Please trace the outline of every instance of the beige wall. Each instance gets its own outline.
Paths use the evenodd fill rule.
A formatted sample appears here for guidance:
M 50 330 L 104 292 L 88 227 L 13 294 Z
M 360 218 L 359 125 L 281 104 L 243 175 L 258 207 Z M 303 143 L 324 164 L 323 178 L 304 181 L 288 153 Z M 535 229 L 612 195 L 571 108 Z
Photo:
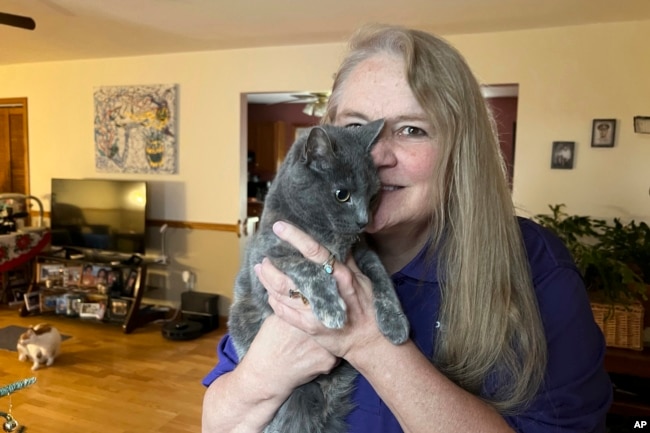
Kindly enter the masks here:
M 330 87 L 332 75 L 346 46 L 342 44 L 266 48 L 109 59 L 17 65 L 0 67 L 0 98 L 27 97 L 29 102 L 29 137 L 32 193 L 43 199 L 49 209 L 49 182 L 52 177 L 88 177 L 143 178 L 152 184 L 150 219 L 233 224 L 244 217 L 245 149 L 242 145 L 242 92 L 324 90 Z M 514 198 L 522 214 L 545 212 L 549 203 L 567 203 L 570 211 L 601 216 L 618 216 L 650 219 L 650 137 L 633 133 L 632 116 L 650 114 L 650 59 L 645 54 L 650 36 L 650 21 L 448 37 L 466 57 L 482 83 L 518 83 L 520 87 L 514 186 Z M 179 174 L 159 176 L 110 175 L 95 173 L 93 155 L 93 86 L 131 84 L 177 83 L 179 87 Z M 244 241 L 232 233 L 170 228 L 167 240 L 171 264 L 167 269 L 154 271 L 153 282 L 161 287 L 150 296 L 171 303 L 178 303 L 184 287 L 179 274 L 185 269 L 197 273 L 196 290 L 219 293 L 229 299 Z M 591 122 L 595 118 L 619 118 L 616 147 L 609 149 L 590 149 Z M 574 170 L 550 170 L 550 144 L 555 140 L 576 141 L 576 166 Z M 149 244 L 154 251 L 160 244 L 157 228 L 149 228 Z
M 650 116 L 650 56 L 642 55 L 644 42 L 650 37 L 650 21 L 633 23 L 587 26 L 457 37 L 450 39 L 466 56 L 483 82 L 519 82 L 518 119 L 514 182 L 514 198 L 524 214 L 548 212 L 547 203 L 566 203 L 570 211 L 604 217 L 643 218 L 650 221 L 650 135 L 634 134 L 632 118 L 636 115 Z M 590 148 L 593 118 L 618 118 L 615 148 Z M 550 149 L 552 141 L 576 141 L 576 163 L 574 170 L 550 170 Z

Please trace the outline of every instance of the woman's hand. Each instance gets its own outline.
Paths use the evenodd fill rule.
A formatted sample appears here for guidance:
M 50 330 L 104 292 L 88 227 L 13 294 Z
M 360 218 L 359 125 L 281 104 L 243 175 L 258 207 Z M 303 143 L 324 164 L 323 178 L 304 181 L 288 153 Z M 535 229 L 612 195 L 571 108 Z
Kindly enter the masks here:
M 328 373 L 338 364 L 339 360 L 318 344 L 306 333 L 282 320 L 274 314 L 266 318 L 242 362 L 250 362 L 254 364 L 255 371 L 259 372 L 265 377 L 259 377 L 262 382 L 272 384 L 273 388 L 281 387 L 290 393 L 295 388 L 314 379 L 319 375 Z
M 320 323 L 309 306 L 299 298 L 290 297 L 290 290 L 297 290 L 291 279 L 276 268 L 266 258 L 261 265 L 256 265 L 255 270 L 260 280 L 269 293 L 269 303 L 278 317 L 309 335 L 330 353 L 338 357 L 347 358 L 351 351 L 359 349 L 377 338 L 383 338 L 376 324 L 372 293 L 372 286 L 368 278 L 361 273 L 351 256 L 345 263 L 334 262 L 333 275 L 337 282 L 339 293 L 346 305 L 347 322 L 342 329 L 329 329 Z M 319 264 L 326 262 L 331 253 L 302 231 L 287 223 L 277 222 L 273 227 L 277 236 L 292 245 L 302 253 L 305 258 Z

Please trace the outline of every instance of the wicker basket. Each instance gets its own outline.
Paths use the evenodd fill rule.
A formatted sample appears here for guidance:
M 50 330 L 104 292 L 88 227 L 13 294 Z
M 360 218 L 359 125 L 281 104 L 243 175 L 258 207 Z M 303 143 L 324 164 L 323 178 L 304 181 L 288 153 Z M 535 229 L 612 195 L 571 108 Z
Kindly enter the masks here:
M 638 350 L 643 350 L 643 335 L 644 309 L 640 302 L 636 301 L 632 302 L 628 305 L 616 304 L 610 304 L 598 302 L 591 300 L 591 306 L 595 320 L 598 325 L 605 336 L 606 346 Z

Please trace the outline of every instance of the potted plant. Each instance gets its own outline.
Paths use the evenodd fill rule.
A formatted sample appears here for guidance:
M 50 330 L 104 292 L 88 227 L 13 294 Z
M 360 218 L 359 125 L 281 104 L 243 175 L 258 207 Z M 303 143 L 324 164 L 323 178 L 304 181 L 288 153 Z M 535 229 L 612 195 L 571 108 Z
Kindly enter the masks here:
M 634 300 L 646 300 L 647 286 L 650 282 L 650 228 L 645 222 L 637 223 L 633 221 L 624 225 L 617 217 L 611 224 L 601 219 L 595 219 L 589 216 L 569 215 L 564 211 L 564 204 L 549 205 L 552 215 L 538 215 L 533 218 L 543 226 L 553 231 L 565 244 L 571 253 L 584 279 L 587 290 L 598 295 L 611 303 L 628 303 Z
M 564 211 L 564 204 L 550 205 L 551 215 L 538 215 L 533 218 L 542 225 L 556 233 L 570 251 L 583 278 L 591 300 L 592 308 L 596 321 L 604 332 L 608 345 L 642 350 L 643 346 L 642 338 L 644 322 L 644 309 L 641 302 L 647 300 L 647 294 L 650 283 L 650 227 L 644 222 L 638 223 L 634 221 L 624 224 L 617 217 L 611 222 L 586 216 L 570 215 Z

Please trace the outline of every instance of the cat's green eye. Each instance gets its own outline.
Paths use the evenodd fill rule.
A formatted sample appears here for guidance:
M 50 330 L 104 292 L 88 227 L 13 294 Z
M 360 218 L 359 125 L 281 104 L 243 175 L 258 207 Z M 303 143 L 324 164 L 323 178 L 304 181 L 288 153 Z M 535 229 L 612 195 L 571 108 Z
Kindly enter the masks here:
M 339 189 L 341 190 L 336 190 L 335 195 L 336 199 L 340 202 L 345 202 L 349 201 L 350 197 L 350 193 L 348 190 L 344 189 Z

